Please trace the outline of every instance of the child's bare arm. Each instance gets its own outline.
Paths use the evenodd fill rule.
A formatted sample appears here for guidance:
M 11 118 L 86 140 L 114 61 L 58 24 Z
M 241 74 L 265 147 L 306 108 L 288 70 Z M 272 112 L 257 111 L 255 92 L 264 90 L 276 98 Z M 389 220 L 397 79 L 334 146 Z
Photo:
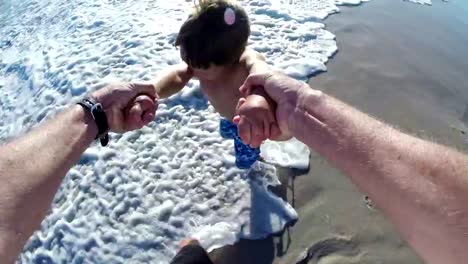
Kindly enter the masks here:
M 156 100 L 145 95 L 141 95 L 134 99 L 133 103 L 126 109 L 126 118 L 131 121 L 132 129 L 138 129 L 142 127 L 153 119 L 154 119 L 154 109 L 157 108 L 157 99 L 162 98 L 167 98 L 183 89 L 188 82 L 192 77 L 191 69 L 185 64 L 179 64 L 164 71 L 153 83 L 157 96 Z
M 262 73 L 266 72 L 270 70 L 270 68 L 266 61 L 265 57 L 260 53 L 250 48 L 246 48 L 240 59 L 240 62 L 244 64 L 250 74 Z
M 193 76 L 191 69 L 187 65 L 183 63 L 184 64 L 179 64 L 170 68 L 164 72 L 153 82 L 156 92 L 160 98 L 167 98 L 175 94 L 184 88 Z

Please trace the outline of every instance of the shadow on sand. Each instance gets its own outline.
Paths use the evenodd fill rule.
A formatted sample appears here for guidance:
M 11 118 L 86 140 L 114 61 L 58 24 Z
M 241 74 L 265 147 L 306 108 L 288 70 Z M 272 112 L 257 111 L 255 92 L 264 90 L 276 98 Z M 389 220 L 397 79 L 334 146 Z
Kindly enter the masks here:
M 280 257 L 285 255 L 289 250 L 291 243 L 290 229 L 294 224 L 285 228 L 281 233 L 270 236 L 264 239 L 254 240 L 249 240 L 243 239 L 234 245 L 221 248 L 210 253 L 211 257 L 216 264 L 220 264 L 243 263 L 247 264 L 251 263 L 260 264 L 270 264 L 274 262 L 275 257 Z M 294 207 L 295 205 L 295 193 L 294 182 L 296 177 L 308 173 L 308 171 L 285 168 L 277 168 L 277 175 L 281 182 L 281 185 L 270 188 L 271 191 L 290 204 Z

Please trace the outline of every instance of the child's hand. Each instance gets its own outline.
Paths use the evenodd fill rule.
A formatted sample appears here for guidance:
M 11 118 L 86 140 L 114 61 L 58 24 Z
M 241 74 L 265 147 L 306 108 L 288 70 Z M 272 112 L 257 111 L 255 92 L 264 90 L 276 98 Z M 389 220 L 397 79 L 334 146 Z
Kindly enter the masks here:
M 237 115 L 233 121 L 238 124 L 239 131 L 239 135 L 243 141 L 253 147 L 259 147 L 263 141 L 269 138 L 276 137 L 281 133 L 276 123 L 274 115 L 275 111 L 274 104 L 270 103 L 263 95 L 253 94 L 240 100 L 236 110 L 237 110 Z
M 155 117 L 155 112 L 157 109 L 157 98 L 153 99 L 146 95 L 140 95 L 134 99 L 132 103 L 130 103 L 126 111 L 125 116 L 128 125 L 128 129 L 134 130 L 139 129 L 153 121 Z

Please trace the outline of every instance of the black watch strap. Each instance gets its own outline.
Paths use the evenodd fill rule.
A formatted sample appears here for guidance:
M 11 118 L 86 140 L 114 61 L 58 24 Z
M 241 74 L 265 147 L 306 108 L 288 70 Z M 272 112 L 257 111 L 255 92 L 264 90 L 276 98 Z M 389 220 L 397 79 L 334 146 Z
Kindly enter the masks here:
M 96 103 L 91 99 L 87 98 L 82 100 L 78 103 L 80 105 L 89 112 L 90 112 L 97 126 L 98 130 L 98 134 L 96 137 L 97 140 L 99 138 L 102 146 L 107 146 L 107 145 L 109 141 L 108 130 L 109 132 L 109 127 L 106 114 L 101 104 L 100 103 Z

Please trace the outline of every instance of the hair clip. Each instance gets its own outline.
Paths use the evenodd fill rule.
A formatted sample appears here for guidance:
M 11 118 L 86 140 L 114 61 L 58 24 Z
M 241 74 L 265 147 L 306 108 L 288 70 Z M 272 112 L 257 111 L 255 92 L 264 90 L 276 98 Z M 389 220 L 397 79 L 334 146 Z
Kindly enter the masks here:
M 236 21 L 236 16 L 235 11 L 231 8 L 226 8 L 224 15 L 224 20 L 226 24 L 230 26 L 234 24 Z

